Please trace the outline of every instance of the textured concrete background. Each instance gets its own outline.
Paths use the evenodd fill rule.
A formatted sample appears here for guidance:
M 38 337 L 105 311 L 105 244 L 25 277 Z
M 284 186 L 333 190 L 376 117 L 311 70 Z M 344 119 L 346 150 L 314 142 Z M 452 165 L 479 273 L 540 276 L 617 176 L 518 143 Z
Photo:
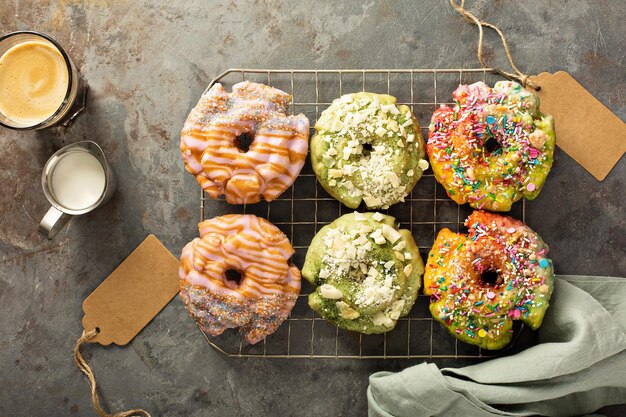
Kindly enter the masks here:
M 167 1 L 60 0 L 56 1 L 6 0 L 0 9 L 0 32 L 27 29 L 46 31 L 66 46 L 90 83 L 89 108 L 70 129 L 30 133 L 0 131 L 0 410 L 1 416 L 93 416 L 86 382 L 71 360 L 71 347 L 81 331 L 81 302 L 148 233 L 155 233 L 175 255 L 196 233 L 198 197 L 196 181 L 184 171 L 177 149 L 182 122 L 211 78 L 228 67 L 360 68 L 475 68 L 476 29 L 465 23 L 444 0 L 362 1 L 341 2 L 325 1 Z M 177 298 L 127 347 L 86 347 L 106 403 L 113 410 L 141 405 L 157 416 L 201 416 L 270 415 L 365 416 L 367 376 L 377 370 L 397 370 L 416 362 L 373 361 L 251 360 L 226 358 L 209 348 Z M 622 119 L 626 119 L 624 1 L 469 0 L 468 9 L 505 30 L 517 62 L 528 73 L 566 69 Z M 550 244 L 557 272 L 626 276 L 624 207 L 626 168 L 625 158 L 601 184 L 558 149 L 554 168 L 540 197 L 528 205 L 527 220 Z M 101 143 L 120 179 L 118 192 L 107 206 L 72 222 L 51 242 L 38 235 L 35 227 L 49 206 L 38 185 L 44 161 L 60 146 L 85 138 Z M 486 52 L 489 62 L 507 68 L 499 45 L 490 33 Z M 624 415 L 626 409 L 612 406 L 606 414 Z M 459 361 L 441 362 L 458 367 Z

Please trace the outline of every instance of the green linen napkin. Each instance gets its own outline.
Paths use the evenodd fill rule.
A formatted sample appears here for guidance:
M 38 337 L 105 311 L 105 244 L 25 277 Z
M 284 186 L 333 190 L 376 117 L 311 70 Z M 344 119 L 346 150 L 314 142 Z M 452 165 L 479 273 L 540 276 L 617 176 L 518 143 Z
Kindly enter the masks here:
M 480 417 L 510 415 L 515 416 L 545 415 L 552 416 L 578 416 L 592 412 L 606 405 L 626 403 L 626 279 L 610 277 L 560 276 L 556 280 L 550 307 L 538 332 L 539 344 L 513 356 L 499 358 L 459 369 L 448 368 L 438 369 L 436 365 L 425 363 L 409 368 L 399 373 L 379 372 L 371 376 L 368 391 L 369 417 L 393 417 L 449 416 Z

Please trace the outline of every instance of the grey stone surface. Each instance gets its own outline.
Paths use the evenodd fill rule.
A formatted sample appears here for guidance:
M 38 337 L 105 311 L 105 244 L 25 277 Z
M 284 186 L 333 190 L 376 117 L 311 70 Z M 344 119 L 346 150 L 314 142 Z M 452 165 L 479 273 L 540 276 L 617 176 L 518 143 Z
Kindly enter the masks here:
M 0 31 L 30 29 L 48 32 L 67 48 L 91 85 L 87 110 L 71 128 L 27 133 L 0 130 L 0 416 L 93 416 L 86 381 L 72 363 L 71 348 L 81 331 L 81 302 L 148 233 L 155 233 L 175 255 L 195 235 L 198 216 L 198 188 L 193 178 L 185 172 L 178 151 L 179 132 L 184 118 L 212 77 L 229 67 L 358 68 L 449 68 L 478 66 L 475 56 L 476 30 L 454 13 L 446 0 L 358 1 L 247 1 L 209 2 L 172 0 L 168 2 L 93 0 L 4 1 L 0 10 Z M 365 416 L 367 376 L 377 370 L 399 370 L 417 361 L 275 360 L 226 358 L 209 347 L 177 298 L 126 347 L 87 347 L 85 351 L 97 376 L 105 403 L 113 410 L 143 406 L 155 416 L 304 416 Z M 623 20 L 626 16 L 626 1 L 597 1 L 534 0 L 524 1 L 468 1 L 468 7 L 486 20 L 499 25 L 508 35 L 517 64 L 529 73 L 565 69 L 624 120 L 626 116 Z M 554 168 L 540 197 L 527 206 L 527 222 L 549 242 L 557 272 L 570 274 L 626 275 L 624 206 L 626 169 L 624 158 L 601 184 L 559 149 Z M 106 207 L 74 220 L 51 242 L 38 235 L 35 227 L 49 206 L 40 189 L 40 174 L 45 161 L 59 146 L 85 138 L 101 143 L 120 179 L 117 193 Z M 491 33 L 485 50 L 489 62 L 506 68 L 502 50 Z M 608 407 L 606 415 L 625 415 L 625 407 Z M 439 365 L 460 366 L 463 361 L 439 361 Z

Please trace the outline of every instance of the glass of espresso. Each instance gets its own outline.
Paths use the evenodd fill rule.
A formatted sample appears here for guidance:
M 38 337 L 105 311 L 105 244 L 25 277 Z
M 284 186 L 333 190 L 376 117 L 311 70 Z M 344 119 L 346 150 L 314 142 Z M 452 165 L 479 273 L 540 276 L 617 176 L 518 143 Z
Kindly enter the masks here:
M 68 55 L 55 40 L 44 34 L 28 31 L 8 33 L 0 38 L 0 125 L 17 130 L 36 130 L 58 125 L 68 126 L 72 121 L 85 107 L 87 84 Z

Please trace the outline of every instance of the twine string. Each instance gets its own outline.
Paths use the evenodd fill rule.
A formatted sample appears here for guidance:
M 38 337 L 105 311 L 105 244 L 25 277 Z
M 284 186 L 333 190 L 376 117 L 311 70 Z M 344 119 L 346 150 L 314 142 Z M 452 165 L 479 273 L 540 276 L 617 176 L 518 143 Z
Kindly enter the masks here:
M 111 414 L 104 410 L 101 404 L 97 390 L 95 377 L 93 371 L 84 358 L 80 350 L 81 346 L 85 343 L 89 343 L 96 337 L 99 332 L 99 328 L 97 328 L 88 332 L 84 331 L 81 336 L 77 341 L 73 349 L 73 355 L 76 366 L 87 376 L 91 389 L 92 406 L 100 417 L 127 417 L 138 416 L 151 417 L 149 413 L 142 409 L 134 409 Z
M 487 27 L 495 31 L 499 36 L 502 42 L 508 60 L 515 73 L 499 70 L 495 71 L 506 77 L 518 81 L 525 87 L 530 87 L 537 91 L 540 90 L 540 86 L 533 82 L 528 75 L 523 73 L 515 64 L 507 41 L 502 31 L 494 25 L 479 19 L 473 14 L 464 8 L 465 0 L 450 0 L 450 3 L 454 9 L 458 11 L 466 20 L 476 25 L 479 30 L 479 38 L 477 52 L 478 59 L 483 68 L 488 68 L 484 61 L 483 52 L 483 26 Z

